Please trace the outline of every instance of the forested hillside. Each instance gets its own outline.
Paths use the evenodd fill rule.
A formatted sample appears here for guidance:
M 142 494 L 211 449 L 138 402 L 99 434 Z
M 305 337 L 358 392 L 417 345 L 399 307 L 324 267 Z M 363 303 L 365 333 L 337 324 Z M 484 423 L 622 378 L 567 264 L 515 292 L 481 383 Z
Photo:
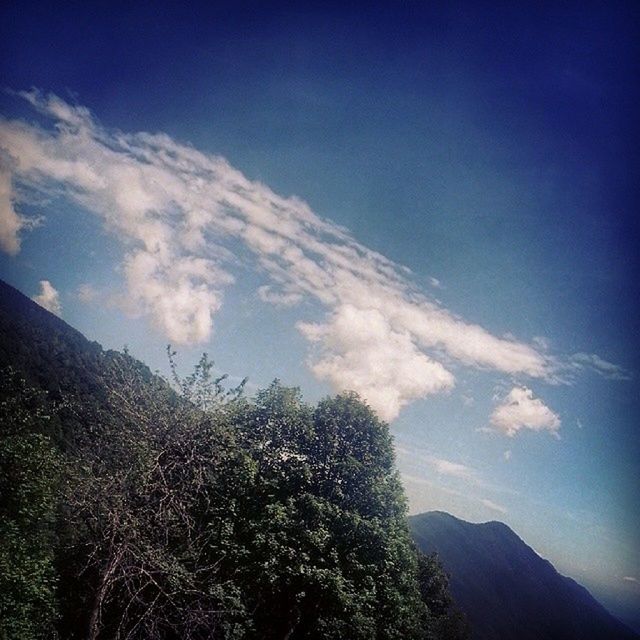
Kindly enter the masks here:
M 362 401 L 349 392 L 308 406 L 299 393 L 276 382 L 250 399 L 239 388 L 227 390 L 205 356 L 187 379 L 163 380 L 127 354 L 105 351 L 4 283 L 0 286 L 0 492 L 0 637 L 8 639 L 48 638 L 377 638 L 463 638 L 468 630 L 451 603 L 444 574 L 436 559 L 419 554 L 411 543 L 389 430 Z

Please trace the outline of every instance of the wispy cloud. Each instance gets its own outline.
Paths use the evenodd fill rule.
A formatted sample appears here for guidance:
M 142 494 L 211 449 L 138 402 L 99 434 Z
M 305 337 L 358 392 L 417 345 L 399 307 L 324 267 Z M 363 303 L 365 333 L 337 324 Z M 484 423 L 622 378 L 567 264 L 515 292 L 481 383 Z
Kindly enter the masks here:
M 434 482 L 423 476 L 409 473 L 402 473 L 401 478 L 410 499 L 412 512 L 418 512 L 431 509 L 440 509 L 451 510 L 451 507 L 457 505 L 461 516 L 469 518 L 469 513 L 473 512 L 480 518 L 486 517 L 486 509 L 503 514 L 508 514 L 508 509 L 502 505 L 488 499 L 480 497 L 468 491 L 460 491 Z
M 59 296 L 59 293 L 48 280 L 42 280 L 40 283 L 40 293 L 32 298 L 36 303 L 57 316 L 62 316 L 62 307 Z
M 617 380 L 629 380 L 633 377 L 630 372 L 623 368 L 602 358 L 596 354 L 580 353 L 570 356 L 569 363 L 572 369 L 579 371 L 589 370 L 599 374 L 608 379 Z
M 82 283 L 78 288 L 76 292 L 78 299 L 82 302 L 86 304 L 94 301 L 100 298 L 100 294 L 91 284 L 87 283 Z
M 11 255 L 17 254 L 20 248 L 20 240 L 19 233 L 25 225 L 25 219 L 17 214 L 12 205 L 12 182 L 8 159 L 4 157 L 6 154 L 0 152 L 0 246 L 2 250 Z
M 477 476 L 476 472 L 466 465 L 450 461 L 445 459 L 431 458 L 431 462 L 439 474 L 451 476 L 476 482 Z
M 504 514 L 508 513 L 507 508 L 488 499 L 481 499 L 480 501 L 484 506 L 493 511 L 500 512 L 498 513 Z
M 144 315 L 175 344 L 207 342 L 213 329 L 213 318 L 223 302 L 224 289 L 234 282 L 232 272 L 240 261 L 252 261 L 268 282 L 256 292 L 264 302 L 287 307 L 309 299 L 324 308 L 324 317 L 316 322 L 300 322 L 296 327 L 312 344 L 309 366 L 316 375 L 338 389 L 350 388 L 362 394 L 384 419 L 393 419 L 406 404 L 430 394 L 448 392 L 456 383 L 450 363 L 549 380 L 555 379 L 557 363 L 540 344 L 529 344 L 510 337 L 499 337 L 449 311 L 413 283 L 408 269 L 359 244 L 346 229 L 318 216 L 297 197 L 283 198 L 261 183 L 249 180 L 222 157 L 202 153 L 163 134 L 105 131 L 87 109 L 32 90 L 18 94 L 55 122 L 52 128 L 16 120 L 0 120 L 0 247 L 15 255 L 29 221 L 20 211 L 26 193 L 59 194 L 98 216 L 126 247 L 122 270 L 127 284 L 119 302 L 131 314 Z
M 276 290 L 270 285 L 263 285 L 258 288 L 257 292 L 260 299 L 265 302 L 281 307 L 289 307 L 294 306 L 301 302 L 304 296 L 300 291 L 291 290 L 287 291 L 286 289 Z
M 475 399 L 471 396 L 466 394 L 462 394 L 461 397 L 462 402 L 463 406 L 468 407 L 472 407 L 475 403 Z
M 10 255 L 16 255 L 20 249 L 20 233 L 38 227 L 42 222 L 42 218 L 31 216 L 21 215 L 16 212 L 13 202 L 18 199 L 14 189 L 12 178 L 16 170 L 15 159 L 0 144 L 0 249 Z
M 410 449 L 396 442 L 395 447 L 396 454 L 411 461 L 418 466 L 422 467 L 423 471 L 427 468 L 432 470 L 437 474 L 457 478 L 473 484 L 480 484 L 481 482 L 478 472 L 471 467 L 462 463 L 435 456 L 429 453 L 416 449 Z
M 560 417 L 548 407 L 539 399 L 534 397 L 533 392 L 525 387 L 514 387 L 494 410 L 490 418 L 491 424 L 495 430 L 510 437 L 515 436 L 520 430 L 525 429 L 536 431 L 548 431 L 557 437 L 561 422 Z
M 396 453 L 401 459 L 400 468 L 413 470 L 411 478 L 423 477 L 427 483 L 426 478 L 432 478 L 431 482 L 436 482 L 439 487 L 443 487 L 443 481 L 452 482 L 458 486 L 464 485 L 467 497 L 479 489 L 502 495 L 518 495 L 518 491 L 510 487 L 493 483 L 486 480 L 483 473 L 470 465 L 433 455 L 419 448 L 412 448 L 396 443 L 395 448 Z

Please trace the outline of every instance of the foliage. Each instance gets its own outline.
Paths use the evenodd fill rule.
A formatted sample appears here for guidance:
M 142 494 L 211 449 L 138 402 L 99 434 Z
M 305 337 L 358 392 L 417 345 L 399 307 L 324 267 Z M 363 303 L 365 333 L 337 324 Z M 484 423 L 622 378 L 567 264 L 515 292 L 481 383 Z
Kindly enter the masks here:
M 427 606 L 429 613 L 429 625 L 432 636 L 441 640 L 467 640 L 470 636 L 470 628 L 466 617 L 457 609 L 449 590 L 449 579 L 442 566 L 436 554 L 426 555 L 417 549 L 418 567 L 418 581 L 422 600 Z
M 417 589 L 415 556 L 409 539 L 401 487 L 394 466 L 391 440 L 386 426 L 352 393 L 324 400 L 314 409 L 304 404 L 297 389 L 287 389 L 276 382 L 243 407 L 239 428 L 243 444 L 257 465 L 252 488 L 245 497 L 239 527 L 248 549 L 247 588 L 258 636 L 262 638 L 419 638 L 422 606 Z
M 59 469 L 59 458 L 48 433 L 49 418 L 45 406 L 45 394 L 29 387 L 15 371 L 10 369 L 0 372 L 0 639 L 23 640 L 47 637 L 57 616 L 55 591 L 56 585 L 53 536 L 56 511 L 56 494 Z
M 86 608 L 89 619 L 75 621 L 75 625 L 88 629 L 88 637 L 233 637 L 242 627 L 243 608 L 237 588 L 221 575 L 221 564 L 233 542 L 228 522 L 237 490 L 247 476 L 248 461 L 234 444 L 231 432 L 223 427 L 221 416 L 205 414 L 192 404 L 177 398 L 171 388 L 159 379 L 144 380 L 130 358 L 124 356 L 112 364 L 108 394 L 109 412 L 84 417 L 86 430 L 78 436 L 69 454 L 67 468 L 68 488 L 64 496 L 66 520 L 73 532 L 70 539 L 74 557 L 83 560 L 78 572 L 86 582 L 86 589 L 93 594 Z M 188 386 L 193 391 L 203 378 L 195 377 Z

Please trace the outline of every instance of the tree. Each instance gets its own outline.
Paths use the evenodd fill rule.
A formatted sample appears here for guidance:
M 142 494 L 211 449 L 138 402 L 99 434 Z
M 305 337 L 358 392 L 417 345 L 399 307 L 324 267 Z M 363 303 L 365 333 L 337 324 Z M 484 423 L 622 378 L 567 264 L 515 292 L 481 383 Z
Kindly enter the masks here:
M 422 604 L 418 594 L 416 577 L 417 565 L 406 521 L 406 502 L 395 465 L 392 439 L 387 425 L 354 393 L 345 393 L 333 398 L 328 398 L 320 402 L 314 414 L 315 438 L 311 455 L 319 479 L 318 494 L 338 504 L 342 513 L 334 533 L 342 571 L 358 584 L 358 592 L 367 594 L 367 603 L 362 607 L 363 615 L 368 616 L 377 638 L 416 638 L 421 636 Z
M 70 545 L 76 558 L 75 567 L 84 584 L 86 618 L 82 620 L 67 619 L 67 625 L 85 627 L 86 637 L 221 638 L 237 637 L 247 623 L 238 587 L 224 575 L 225 557 L 233 546 L 232 525 L 236 492 L 250 475 L 249 461 L 236 446 L 230 430 L 224 426 L 224 412 L 206 413 L 192 402 L 178 396 L 170 386 L 156 376 L 148 380 L 126 354 L 113 363 L 108 390 L 109 410 L 83 416 L 86 431 L 76 435 L 67 464 L 66 518 L 70 531 Z M 201 390 L 208 385 L 210 370 L 205 359 L 188 385 L 188 390 L 204 402 Z
M 425 604 L 428 612 L 427 627 L 432 637 L 437 640 L 467 640 L 470 636 L 470 627 L 465 615 L 458 610 L 449 590 L 449 579 L 442 566 L 436 553 L 427 555 L 416 549 L 418 561 L 418 581 L 422 600 Z
M 243 445 L 256 463 L 254 483 L 244 498 L 238 525 L 249 554 L 245 562 L 248 608 L 254 612 L 256 638 L 420 638 L 423 607 L 417 588 L 417 566 L 406 523 L 406 507 L 394 463 L 392 443 L 387 426 L 353 393 L 322 401 L 314 410 L 303 403 L 298 390 L 285 388 L 276 382 L 245 407 L 239 425 Z
M 55 522 L 60 460 L 49 433 L 50 418 L 44 393 L 29 387 L 13 369 L 4 369 L 0 375 L 0 638 L 8 640 L 33 640 L 49 636 L 57 615 L 55 557 Z
M 80 638 L 116 639 L 244 638 L 248 640 L 448 638 L 456 617 L 439 611 L 437 603 L 447 601 L 446 577 L 429 563 L 421 564 L 422 599 L 418 581 L 418 559 L 408 539 L 405 501 L 395 467 L 390 429 L 354 394 L 346 393 L 311 406 L 304 403 L 299 391 L 275 383 L 251 400 L 240 395 L 243 386 L 227 391 L 206 355 L 186 379 L 177 376 L 173 351 L 169 349 L 173 386 L 124 353 L 106 352 L 18 292 L 0 283 L 0 362 L 16 366 L 29 384 L 12 374 L 0 379 L 0 640 L 53 637 Z M 49 391 L 47 395 L 32 390 L 30 385 Z

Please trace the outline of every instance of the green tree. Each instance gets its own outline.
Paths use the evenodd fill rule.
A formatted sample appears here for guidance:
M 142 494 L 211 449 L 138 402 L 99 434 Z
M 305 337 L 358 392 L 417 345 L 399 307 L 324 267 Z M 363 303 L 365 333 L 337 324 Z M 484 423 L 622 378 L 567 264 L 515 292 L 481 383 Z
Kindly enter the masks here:
M 417 565 L 406 521 L 406 502 L 395 465 L 392 440 L 387 424 L 379 420 L 375 413 L 353 393 L 346 393 L 320 402 L 314 414 L 315 437 L 311 454 L 319 478 L 318 493 L 338 506 L 341 512 L 334 533 L 339 561 L 343 574 L 356 583 L 360 601 L 361 616 L 375 632 L 368 637 L 385 638 L 416 638 L 421 636 L 423 607 L 417 588 Z
M 8 640 L 27 640 L 50 637 L 57 617 L 55 557 L 55 523 L 60 460 L 49 433 L 50 421 L 44 393 L 28 387 L 23 379 L 11 369 L 5 369 L 0 374 L 0 638 Z
M 224 574 L 225 559 L 233 547 L 233 522 L 237 492 L 251 475 L 250 462 L 234 443 L 232 431 L 224 425 L 224 411 L 206 413 L 192 402 L 178 396 L 170 386 L 156 376 L 148 379 L 126 354 L 113 363 L 108 390 L 108 410 L 81 416 L 86 428 L 72 444 L 66 470 L 65 514 L 76 574 L 83 585 L 78 592 L 84 601 L 67 603 L 67 629 L 80 628 L 80 637 L 213 638 L 238 637 L 247 622 L 238 587 Z M 211 371 L 204 359 L 196 375 L 188 381 L 188 389 L 196 398 L 208 383 Z M 72 617 L 75 610 L 88 612 L 82 619 Z M 223 393 L 213 385 L 214 396 Z
M 466 617 L 456 606 L 449 590 L 449 579 L 442 566 L 436 554 L 427 555 L 416 549 L 418 561 L 418 580 L 421 597 L 427 608 L 428 614 L 426 625 L 431 637 L 437 640 L 467 640 L 470 636 L 470 627 Z
M 298 390 L 285 388 L 276 382 L 244 407 L 239 427 L 244 445 L 256 464 L 255 482 L 245 496 L 237 530 L 242 531 L 248 555 L 245 565 L 248 606 L 254 613 L 256 638 L 417 638 L 422 636 L 423 605 L 417 588 L 417 565 L 406 523 L 406 507 L 395 467 L 389 428 L 353 393 L 324 400 L 313 410 L 303 403 Z

